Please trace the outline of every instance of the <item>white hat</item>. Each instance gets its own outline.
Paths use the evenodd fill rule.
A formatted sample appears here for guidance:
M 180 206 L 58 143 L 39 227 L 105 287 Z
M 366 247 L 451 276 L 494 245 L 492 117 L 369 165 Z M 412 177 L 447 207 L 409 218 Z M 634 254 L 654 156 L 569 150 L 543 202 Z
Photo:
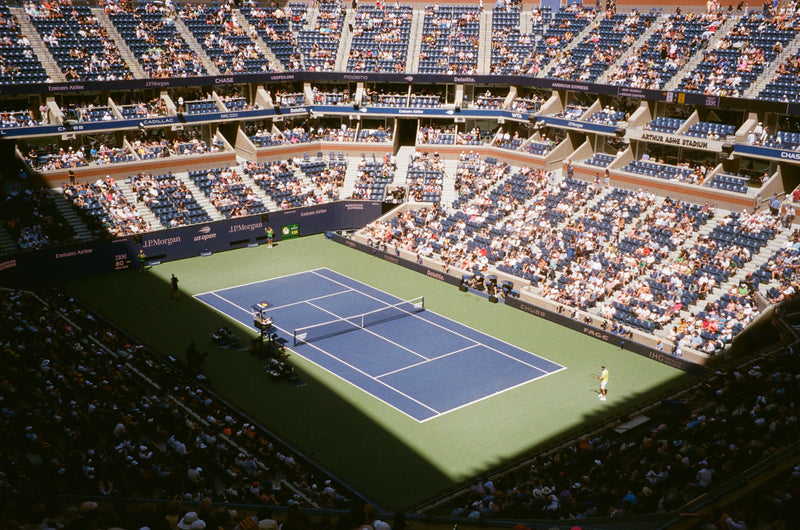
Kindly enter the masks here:
M 190 526 L 191 530 L 203 530 L 206 528 L 206 524 L 203 520 L 199 519 L 195 521 Z
M 543 497 L 543 494 L 541 490 L 537 488 L 533 490 L 532 493 L 535 498 L 540 499 Z
M 273 519 L 264 519 L 259 521 L 258 526 L 259 530 L 277 530 L 278 527 L 277 522 Z
M 198 515 L 194 512 L 187 512 L 183 517 L 177 524 L 177 527 L 183 530 L 190 530 L 193 523 L 199 520 Z

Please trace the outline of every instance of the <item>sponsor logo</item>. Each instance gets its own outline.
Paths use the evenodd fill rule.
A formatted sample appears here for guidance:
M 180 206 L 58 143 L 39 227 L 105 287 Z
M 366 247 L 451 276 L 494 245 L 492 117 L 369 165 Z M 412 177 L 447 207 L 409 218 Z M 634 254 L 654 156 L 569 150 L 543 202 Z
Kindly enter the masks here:
M 647 356 L 652 359 L 672 367 L 683 369 L 683 363 L 679 358 L 656 351 L 650 351 Z
M 587 85 L 557 82 L 552 84 L 552 88 L 559 89 L 573 90 L 584 91 L 588 91 L 589 87 Z
M 426 272 L 427 276 L 440 280 L 444 281 L 445 280 L 445 276 L 441 273 L 435 271 L 429 270 L 427 271 Z
M 642 133 L 641 139 L 647 141 L 652 141 L 672 145 L 705 149 L 709 149 L 709 143 L 707 140 L 688 138 L 682 138 L 678 136 L 674 136 L 652 133 Z
M 81 91 L 85 90 L 85 85 L 79 84 L 70 84 L 68 85 L 48 85 L 48 90 L 51 92 L 76 91 Z
M 274 75 L 269 78 L 273 81 L 293 80 L 295 79 L 295 74 L 280 74 L 278 75 Z
M 787 151 L 781 151 L 780 153 L 780 157 L 782 158 L 796 160 L 800 160 L 800 153 Z
M 643 90 L 629 87 L 620 87 L 618 91 L 618 95 L 622 96 L 644 98 L 645 96 Z
M 547 313 L 543 310 L 525 303 L 519 303 L 519 309 L 529 313 L 543 318 L 547 318 Z
M 16 267 L 17 263 L 15 259 L 11 259 L 3 262 L 0 262 L 0 271 L 5 270 Z
M 174 119 L 171 117 L 166 117 L 162 118 L 151 118 L 140 121 L 144 125 L 158 125 L 162 124 L 171 123 Z
M 219 78 L 215 78 L 215 84 L 226 84 L 235 82 L 233 77 L 221 77 Z
M 236 112 L 233 112 L 229 113 L 221 113 L 220 115 L 220 119 L 225 120 L 238 118 L 239 114 Z
M 146 87 L 157 87 L 155 88 L 164 87 L 168 87 L 170 82 L 166 81 L 161 81 L 147 80 L 145 84 Z
M 386 254 L 383 257 L 385 260 L 395 264 L 399 264 L 399 259 L 393 256 Z
M 259 229 L 263 227 L 262 221 L 257 223 L 243 224 L 236 224 L 229 227 L 228 233 L 233 233 L 245 231 L 253 231 Z
M 456 76 L 455 78 L 454 76 L 454 82 L 459 83 L 476 83 L 475 79 L 471 77 L 460 77 Z
M 300 217 L 304 217 L 322 214 L 327 212 L 327 208 L 320 208 L 310 211 L 305 211 L 300 213 Z
M 348 240 L 346 241 L 346 245 L 352 248 L 357 248 L 357 245 L 354 241 Z
M 349 203 L 345 205 L 346 210 L 363 210 L 365 206 L 361 203 Z
M 205 241 L 213 239 L 217 237 L 217 234 L 215 233 L 202 232 L 202 229 L 200 235 L 197 235 L 193 237 L 193 242 Z
M 366 75 L 360 75 L 346 74 L 342 77 L 346 80 L 356 81 L 363 80 L 368 80 L 368 76 Z
M 181 236 L 174 236 L 176 237 L 161 238 L 149 239 L 143 241 L 143 247 L 146 248 L 157 246 L 170 246 L 181 242 Z
M 589 335 L 607 342 L 609 340 L 609 336 L 601 331 L 593 329 L 594 328 L 584 327 L 582 331 L 585 334 Z
M 77 256 L 91 254 L 95 250 L 91 248 L 85 248 L 67 252 L 61 253 L 56 253 L 55 255 L 56 259 L 60 259 Z

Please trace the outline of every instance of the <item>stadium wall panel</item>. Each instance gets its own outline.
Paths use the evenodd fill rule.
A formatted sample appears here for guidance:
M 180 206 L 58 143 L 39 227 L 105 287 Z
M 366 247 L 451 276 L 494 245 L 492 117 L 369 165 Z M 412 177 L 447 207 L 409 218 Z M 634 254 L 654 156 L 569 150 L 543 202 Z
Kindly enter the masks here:
M 271 226 L 275 233 L 274 240 L 280 240 L 282 227 L 298 224 L 300 237 L 329 231 L 359 228 L 379 217 L 382 212 L 382 203 L 375 201 L 343 201 L 302 208 L 274 212 L 264 215 L 257 215 L 148 233 L 30 252 L 0 259 L 0 285 L 11 287 L 35 285 L 44 282 L 60 281 L 135 267 L 139 250 L 143 249 L 149 261 L 170 261 L 238 248 L 253 244 L 266 243 L 266 228 Z

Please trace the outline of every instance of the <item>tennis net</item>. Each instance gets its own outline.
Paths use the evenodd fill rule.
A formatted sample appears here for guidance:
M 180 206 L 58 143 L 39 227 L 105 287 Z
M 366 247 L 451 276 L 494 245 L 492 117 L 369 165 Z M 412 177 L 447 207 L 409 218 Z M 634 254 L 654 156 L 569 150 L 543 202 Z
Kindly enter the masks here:
M 342 318 L 314 325 L 294 329 L 294 346 L 315 341 L 351 331 L 368 327 L 377 324 L 418 313 L 424 310 L 424 297 L 420 297 L 408 300 L 373 311 L 349 317 Z

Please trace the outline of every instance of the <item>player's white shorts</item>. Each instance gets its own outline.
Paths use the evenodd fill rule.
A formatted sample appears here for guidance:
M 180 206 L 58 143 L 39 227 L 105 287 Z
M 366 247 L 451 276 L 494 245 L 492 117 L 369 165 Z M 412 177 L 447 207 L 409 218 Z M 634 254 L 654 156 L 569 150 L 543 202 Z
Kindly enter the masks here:
M 607 382 L 605 381 L 601 381 L 600 386 L 600 388 L 604 390 L 606 387 Z

